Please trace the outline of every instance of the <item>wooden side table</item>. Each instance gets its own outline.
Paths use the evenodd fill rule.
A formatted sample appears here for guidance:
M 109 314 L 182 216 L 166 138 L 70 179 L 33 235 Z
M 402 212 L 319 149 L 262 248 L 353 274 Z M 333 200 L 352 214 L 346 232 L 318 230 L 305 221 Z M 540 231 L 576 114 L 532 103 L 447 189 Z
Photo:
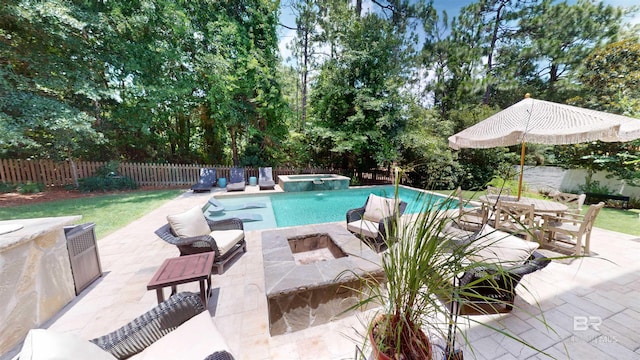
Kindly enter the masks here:
M 203 302 L 206 306 L 211 290 L 211 275 L 215 254 L 214 252 L 207 252 L 198 254 L 184 256 L 166 259 L 151 279 L 147 286 L 148 290 L 156 289 L 158 303 L 164 302 L 164 297 L 163 288 L 170 286 L 172 290 L 171 295 L 175 294 L 177 290 L 177 285 L 197 281 L 199 281 L 200 287 L 200 295 Z M 205 291 L 205 279 L 207 283 L 207 287 Z

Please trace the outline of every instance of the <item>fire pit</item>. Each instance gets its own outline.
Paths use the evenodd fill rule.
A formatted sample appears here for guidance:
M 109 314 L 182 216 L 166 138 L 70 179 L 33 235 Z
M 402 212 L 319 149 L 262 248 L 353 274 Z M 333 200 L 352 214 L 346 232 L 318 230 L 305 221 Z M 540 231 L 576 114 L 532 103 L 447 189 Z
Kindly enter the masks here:
M 283 334 L 303 329 L 349 315 L 345 310 L 357 302 L 359 284 L 357 276 L 369 276 L 382 277 L 381 260 L 379 255 L 341 226 L 336 224 L 317 224 L 262 232 L 262 239 L 265 279 L 265 289 L 268 302 L 271 335 Z

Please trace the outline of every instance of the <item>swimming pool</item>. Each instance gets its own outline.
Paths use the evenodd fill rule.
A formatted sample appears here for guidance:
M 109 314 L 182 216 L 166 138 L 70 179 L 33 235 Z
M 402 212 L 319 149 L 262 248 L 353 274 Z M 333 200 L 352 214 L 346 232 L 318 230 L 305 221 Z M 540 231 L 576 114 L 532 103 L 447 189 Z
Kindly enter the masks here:
M 231 217 L 245 217 L 251 220 L 244 223 L 245 230 L 257 230 L 332 222 L 345 221 L 347 210 L 363 206 L 369 194 L 373 193 L 380 196 L 394 197 L 394 185 L 387 186 L 353 187 L 343 190 L 292 192 L 231 196 L 223 196 L 215 198 L 221 203 L 232 210 L 208 214 L 208 217 L 214 220 Z M 402 186 L 399 189 L 399 198 L 408 203 L 405 213 L 415 213 L 421 211 L 426 204 L 434 206 L 445 201 L 447 197 Z M 452 201 L 446 204 L 450 209 L 458 206 L 457 201 Z M 245 205 L 261 205 L 257 206 L 245 206 Z

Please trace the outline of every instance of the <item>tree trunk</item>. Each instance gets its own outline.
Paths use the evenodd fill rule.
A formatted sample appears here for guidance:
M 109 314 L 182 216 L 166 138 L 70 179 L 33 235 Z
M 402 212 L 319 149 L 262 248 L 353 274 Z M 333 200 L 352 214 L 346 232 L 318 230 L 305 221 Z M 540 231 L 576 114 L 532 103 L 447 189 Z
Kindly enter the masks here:
M 496 11 L 496 15 L 494 23 L 492 36 L 491 40 L 490 49 L 488 56 L 487 65 L 487 76 L 489 80 L 483 99 L 483 104 L 488 105 L 491 95 L 492 86 L 491 85 L 491 79 L 490 77 L 492 69 L 493 61 L 493 57 L 496 45 L 498 38 L 498 32 L 501 20 L 501 14 L 505 4 L 503 1 L 498 7 Z

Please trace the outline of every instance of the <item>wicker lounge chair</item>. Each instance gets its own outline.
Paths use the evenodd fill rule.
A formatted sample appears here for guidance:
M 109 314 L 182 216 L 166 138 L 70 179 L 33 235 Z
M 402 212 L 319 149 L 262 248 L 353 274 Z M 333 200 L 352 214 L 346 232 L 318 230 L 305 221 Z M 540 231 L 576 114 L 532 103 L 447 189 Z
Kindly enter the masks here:
M 217 180 L 216 169 L 212 168 L 201 168 L 200 171 L 200 178 L 197 184 L 192 185 L 190 189 L 194 192 L 207 192 L 211 190 L 215 185 Z
M 346 215 L 347 225 L 348 230 L 360 238 L 376 251 L 379 252 L 386 249 L 385 236 L 387 233 L 387 227 L 391 226 L 395 217 L 396 205 L 394 199 L 381 197 L 370 193 L 364 206 L 359 208 L 349 210 Z M 402 201 L 397 206 L 397 211 L 402 215 L 406 209 L 407 203 Z
M 118 359 L 127 359 L 139 353 L 148 348 L 165 336 L 177 329 L 191 319 L 207 310 L 201 300 L 199 294 L 188 292 L 181 292 L 171 297 L 150 310 L 117 330 L 103 336 L 89 340 Z M 233 360 L 233 356 L 225 349 L 216 348 L 214 344 L 210 344 L 212 353 L 205 359 Z M 220 335 L 213 326 L 211 330 L 217 333 L 205 335 L 211 337 Z M 218 343 L 224 343 L 223 339 L 216 339 Z M 183 346 L 190 346 L 187 340 Z
M 258 181 L 259 189 L 262 190 L 271 190 L 275 188 L 275 183 L 273 179 L 272 167 L 260 167 L 259 170 L 259 177 Z
M 245 173 L 244 168 L 230 168 L 230 178 L 229 182 L 226 187 L 227 191 L 244 191 L 246 186 Z
M 455 277 L 456 285 L 462 287 L 457 304 L 451 304 L 451 299 L 445 299 L 450 305 L 456 305 L 460 314 L 482 314 L 512 311 L 516 294 L 516 287 L 525 275 L 543 269 L 552 261 L 536 251 L 539 247 L 538 243 L 525 240 L 486 225 L 479 231 L 474 233 L 465 231 L 449 233 L 447 238 L 452 246 L 464 246 L 465 256 L 474 266 Z
M 214 264 L 218 274 L 224 273 L 224 265 L 236 255 L 242 252 L 246 252 L 246 242 L 243 234 L 239 240 L 234 237 L 232 240 L 236 243 L 230 243 L 224 232 L 226 230 L 240 230 L 244 231 L 243 220 L 236 218 L 231 218 L 214 221 L 205 218 L 207 224 L 211 232 L 210 234 L 188 237 L 179 237 L 174 231 L 169 223 L 164 225 L 155 231 L 155 234 L 165 241 L 173 245 L 177 246 L 180 252 L 180 256 L 212 251 L 216 253 Z M 224 247 L 218 245 L 214 237 L 219 237 L 219 241 L 225 242 Z
M 522 279 L 524 275 L 532 273 L 546 267 L 551 261 L 541 254 L 534 251 L 530 258 L 524 264 L 505 267 L 499 270 L 495 267 L 488 266 L 478 268 L 472 271 L 466 271 L 459 280 L 460 286 L 470 286 L 465 290 L 466 296 L 462 296 L 461 306 L 460 310 L 461 314 L 479 313 L 477 314 L 498 312 L 500 306 L 504 306 L 507 311 L 511 311 L 514 304 L 517 286 Z

